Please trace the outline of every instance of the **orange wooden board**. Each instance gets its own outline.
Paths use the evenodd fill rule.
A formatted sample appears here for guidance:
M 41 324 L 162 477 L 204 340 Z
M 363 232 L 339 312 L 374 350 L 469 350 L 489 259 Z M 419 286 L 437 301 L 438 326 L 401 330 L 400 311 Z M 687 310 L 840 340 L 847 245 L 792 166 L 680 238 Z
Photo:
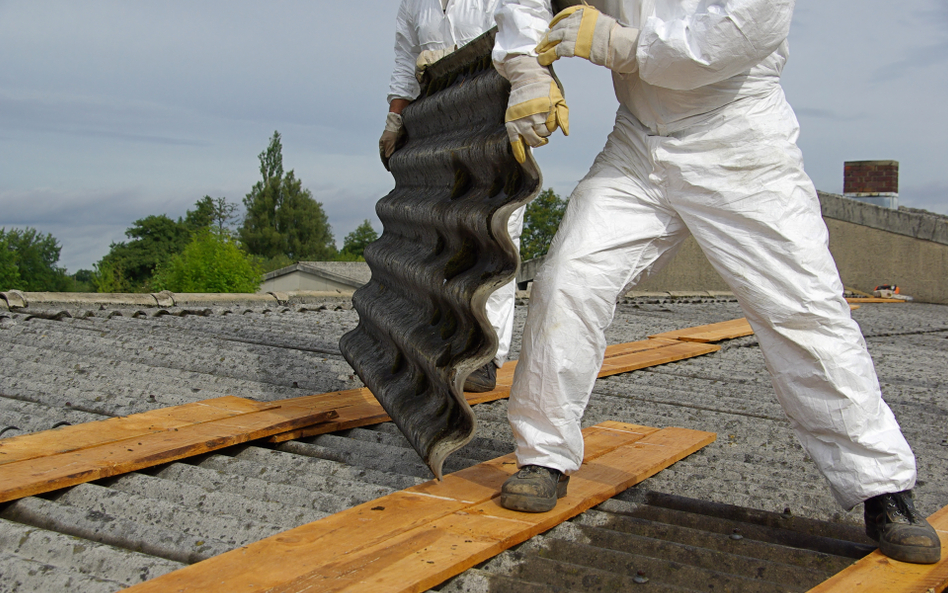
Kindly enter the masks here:
M 753 331 L 746 319 L 742 318 L 728 321 L 666 332 L 649 336 L 654 339 L 659 338 L 694 342 L 714 342 L 752 335 Z
M 719 350 L 718 346 L 702 345 L 667 339 L 650 339 L 637 342 L 612 345 L 607 347 L 602 368 L 598 376 L 604 377 L 701 355 Z M 369 390 L 364 388 L 314 396 L 305 396 L 284 402 L 302 402 L 331 395 L 340 416 L 334 421 L 311 427 L 307 427 L 270 437 L 269 442 L 276 443 L 318 435 L 359 426 L 365 426 L 390 420 Z M 497 387 L 490 392 L 478 393 L 465 393 L 466 400 L 471 405 L 490 402 L 508 397 L 517 361 L 510 361 L 497 371 Z
M 901 563 L 887 558 L 878 549 L 811 590 L 809 593 L 924 593 L 930 592 L 939 593 L 948 589 L 948 505 L 929 517 L 928 520 L 939 534 L 942 546 L 942 553 L 940 562 L 928 565 Z
M 54 429 L 0 440 L 0 465 L 50 455 L 69 452 L 184 426 L 231 417 L 275 407 L 280 404 L 264 403 L 231 396 L 160 409 L 129 416 L 62 427 Z
M 604 377 L 685 359 L 717 351 L 721 348 L 715 345 L 683 341 L 655 339 L 623 345 L 629 347 L 637 344 L 642 345 L 641 349 L 628 348 L 628 352 L 617 351 L 614 355 L 610 356 L 608 352 L 603 362 L 599 377 Z M 645 348 L 648 343 L 658 343 L 657 347 Z
M 211 592 L 371 591 L 376 592 L 423 591 L 514 545 L 551 528 L 652 475 L 715 440 L 715 434 L 676 428 L 657 429 L 611 422 L 585 429 L 586 455 L 582 468 L 572 476 L 568 493 L 551 512 L 539 514 L 514 513 L 498 505 L 500 484 L 517 468 L 512 454 L 448 475 L 442 483 L 433 481 L 381 498 L 126 589 L 134 593 L 202 591 Z
M 117 475 L 259 438 L 267 438 L 274 443 L 384 422 L 391 420 L 368 389 L 364 388 L 262 403 L 235 397 L 226 397 L 152 411 L 141 414 L 72 426 L 0 440 L 0 503 L 105 477 Z M 665 339 L 652 339 L 607 347 L 600 377 L 671 362 L 715 351 L 719 347 Z M 512 361 L 498 371 L 497 388 L 491 392 L 465 394 L 470 405 L 508 397 L 517 361 Z
M 0 503 L 102 478 L 121 474 L 264 437 L 291 429 L 324 421 L 336 415 L 334 410 L 302 410 L 298 407 L 268 404 L 262 410 L 208 420 L 202 413 L 206 410 L 192 408 L 202 420 L 189 424 L 182 424 L 163 430 L 127 436 L 127 432 L 117 431 L 119 439 L 108 433 L 102 433 L 100 443 L 38 457 L 26 455 L 24 459 L 0 465 Z M 50 437 L 57 443 L 61 442 L 56 430 L 28 436 Z M 109 425 L 111 420 L 90 423 L 85 429 L 99 425 Z
M 849 297 L 851 298 L 846 298 L 847 302 L 852 303 L 906 303 L 907 301 L 903 299 L 888 298 L 870 297 Z

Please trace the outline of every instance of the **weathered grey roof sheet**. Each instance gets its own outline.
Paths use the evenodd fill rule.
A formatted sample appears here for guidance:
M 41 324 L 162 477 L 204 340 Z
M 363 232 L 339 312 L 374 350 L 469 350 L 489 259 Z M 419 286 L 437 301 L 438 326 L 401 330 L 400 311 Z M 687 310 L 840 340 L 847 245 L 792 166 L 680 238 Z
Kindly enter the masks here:
M 754 337 L 727 342 L 718 353 L 599 380 L 583 424 L 619 420 L 654 426 L 680 426 L 718 432 L 718 441 L 600 507 L 460 575 L 438 589 L 445 592 L 626 590 L 644 570 L 651 591 L 724 590 L 801 591 L 866 550 L 858 525 L 860 510 L 847 514 L 836 507 L 822 479 L 795 440 L 776 402 Z M 428 479 L 429 471 L 394 426 L 388 423 L 275 445 L 253 443 L 0 506 L 0 591 L 111 591 Z M 7 436 L 225 395 L 267 400 L 351 388 L 360 385 L 336 348 L 339 337 L 357 324 L 357 316 L 345 299 L 318 299 L 279 306 L 253 302 L 205 307 L 91 307 L 49 303 L 0 313 L 0 429 Z M 916 504 L 927 515 L 948 503 L 948 405 L 943 369 L 948 368 L 948 306 L 910 304 L 861 306 L 853 315 L 862 326 L 889 401 L 920 461 Z M 621 303 L 609 335 L 610 343 L 634 341 L 653 333 L 741 317 L 737 304 L 726 299 L 707 298 L 640 298 Z M 512 451 L 504 401 L 474 406 L 480 428 L 476 439 L 446 462 L 448 472 Z M 516 358 L 526 306 L 519 304 L 512 358 Z

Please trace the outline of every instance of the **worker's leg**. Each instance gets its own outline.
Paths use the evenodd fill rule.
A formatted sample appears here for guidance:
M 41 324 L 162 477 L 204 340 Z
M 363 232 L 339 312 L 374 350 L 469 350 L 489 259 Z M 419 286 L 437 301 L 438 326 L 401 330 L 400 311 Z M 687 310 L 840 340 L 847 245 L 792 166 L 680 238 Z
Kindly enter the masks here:
M 858 326 L 852 319 L 835 264 L 828 249 L 828 235 L 814 187 L 802 168 L 802 158 L 796 144 L 796 122 L 780 94 L 767 109 L 743 113 L 709 127 L 708 132 L 678 139 L 665 139 L 655 152 L 661 185 L 669 189 L 669 199 L 714 266 L 736 294 L 759 341 L 780 402 L 807 452 L 827 479 L 837 500 L 847 509 L 875 495 L 913 488 L 916 476 L 914 456 L 888 406 L 882 399 L 873 364 Z
M 516 291 L 516 279 L 501 287 L 489 296 L 486 305 L 488 318 L 498 337 L 498 349 L 493 362 L 497 368 L 502 367 L 508 355 L 512 338 L 514 319 L 514 311 Z M 507 230 L 515 248 L 519 250 L 523 225 L 525 206 L 514 211 L 508 220 Z
M 487 317 L 498 339 L 498 346 L 493 360 L 470 373 L 464 383 L 464 391 L 481 393 L 494 390 L 496 386 L 496 373 L 503 365 L 509 352 L 513 331 L 516 288 L 516 278 L 489 294 L 485 305 Z M 515 249 L 519 250 L 525 206 L 515 210 L 508 219 L 507 230 Z
M 683 224 L 639 179 L 648 179 L 648 160 L 644 155 L 644 136 L 621 114 L 605 148 L 584 180 L 576 187 L 546 260 L 534 281 L 520 355 L 510 396 L 508 414 L 516 441 L 518 465 L 538 465 L 570 473 L 580 467 L 583 455 L 581 418 L 603 359 L 606 345 L 604 331 L 612 321 L 617 296 L 634 277 L 654 265 L 667 261 L 686 234 Z

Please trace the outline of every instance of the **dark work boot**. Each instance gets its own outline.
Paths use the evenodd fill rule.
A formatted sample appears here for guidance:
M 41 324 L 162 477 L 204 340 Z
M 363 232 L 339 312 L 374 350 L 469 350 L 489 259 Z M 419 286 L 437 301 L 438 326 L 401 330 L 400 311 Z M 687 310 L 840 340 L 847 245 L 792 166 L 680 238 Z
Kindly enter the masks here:
M 922 564 L 936 563 L 940 560 L 941 548 L 939 537 L 934 529 L 915 509 L 911 490 L 880 495 L 864 501 L 864 514 L 867 536 L 879 543 L 879 550 L 888 557 L 898 561 Z
M 501 505 L 507 509 L 525 512 L 545 512 L 554 508 L 558 499 L 566 495 L 569 477 L 557 470 L 535 465 L 526 465 L 505 481 L 502 487 Z
M 464 384 L 464 391 L 478 393 L 486 392 L 494 390 L 496 386 L 496 368 L 492 360 L 482 367 L 473 371 L 467 378 Z

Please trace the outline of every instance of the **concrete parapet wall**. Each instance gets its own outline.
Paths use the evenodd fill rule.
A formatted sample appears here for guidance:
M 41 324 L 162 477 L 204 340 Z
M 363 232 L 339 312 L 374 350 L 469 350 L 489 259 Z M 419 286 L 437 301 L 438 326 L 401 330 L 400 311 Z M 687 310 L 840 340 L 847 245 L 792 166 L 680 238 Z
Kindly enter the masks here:
M 937 243 L 948 246 L 948 218 L 932 214 L 928 215 L 902 210 L 895 210 L 861 202 L 838 195 L 821 192 L 819 194 L 824 219 L 839 220 L 920 240 Z
M 917 239 L 840 220 L 826 219 L 830 234 L 830 247 L 845 286 L 870 293 L 876 285 L 887 284 L 899 285 L 902 295 L 908 295 L 921 302 L 948 304 L 948 245 Z
M 289 304 L 305 304 L 330 299 L 350 300 L 353 292 L 325 291 L 301 291 L 257 293 L 173 293 L 166 291 L 159 293 L 72 293 L 11 291 L 0 293 L 0 309 L 11 310 L 53 306 L 58 307 L 122 306 L 152 308 L 168 308 L 199 305 L 212 306 L 222 306 L 257 303 L 278 305 Z

